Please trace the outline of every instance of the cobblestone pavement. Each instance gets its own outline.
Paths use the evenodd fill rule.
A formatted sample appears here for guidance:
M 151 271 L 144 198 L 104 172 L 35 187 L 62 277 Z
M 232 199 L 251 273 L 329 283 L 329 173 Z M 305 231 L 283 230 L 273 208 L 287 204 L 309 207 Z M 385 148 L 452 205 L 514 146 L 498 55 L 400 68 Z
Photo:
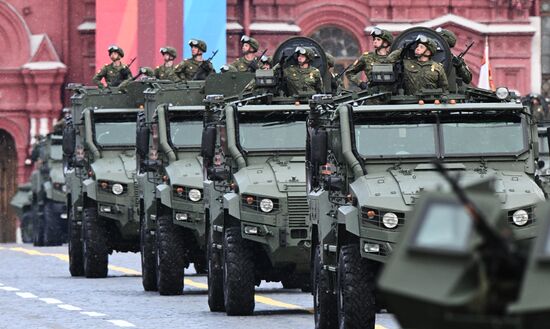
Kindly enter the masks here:
M 68 271 L 68 259 L 66 246 L 37 248 L 30 245 L 0 244 L 0 328 L 6 329 L 17 328 L 49 329 L 80 328 L 119 328 L 124 327 L 147 328 L 221 328 L 225 329 L 238 328 L 314 328 L 311 295 L 297 290 L 284 290 L 280 284 L 263 282 L 256 290 L 256 305 L 254 317 L 229 317 L 222 313 L 210 313 L 207 304 L 206 276 L 194 274 L 193 268 L 186 270 L 185 291 L 184 296 L 160 296 L 155 292 L 144 292 L 141 283 L 139 254 L 127 253 L 116 253 L 110 256 L 109 276 L 105 279 L 72 278 Z M 398 325 L 390 314 L 378 314 L 377 319 L 377 329 L 397 329 Z

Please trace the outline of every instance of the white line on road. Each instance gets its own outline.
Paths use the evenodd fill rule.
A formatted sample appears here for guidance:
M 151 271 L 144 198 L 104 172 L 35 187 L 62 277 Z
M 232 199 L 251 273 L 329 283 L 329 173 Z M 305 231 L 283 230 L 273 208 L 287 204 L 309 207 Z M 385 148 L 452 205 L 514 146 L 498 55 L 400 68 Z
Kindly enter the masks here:
M 48 304 L 62 304 L 62 301 L 58 300 L 59 299 L 49 298 L 42 298 L 38 299 Z
M 59 307 L 59 308 L 71 311 L 81 311 L 82 309 L 78 307 L 68 304 L 61 304 L 56 306 Z
M 5 287 L 0 287 L 0 290 L 9 291 L 19 291 L 19 289 L 17 288 L 7 286 Z
M 29 292 L 18 292 L 15 294 L 19 296 L 19 297 L 27 299 L 32 298 L 37 298 L 37 296 Z
M 107 320 L 107 322 L 109 322 L 115 325 L 115 326 L 122 327 L 135 327 L 135 325 L 131 323 L 124 320 Z
M 101 317 L 106 316 L 106 314 L 97 312 L 80 312 L 81 314 L 86 315 L 92 317 Z

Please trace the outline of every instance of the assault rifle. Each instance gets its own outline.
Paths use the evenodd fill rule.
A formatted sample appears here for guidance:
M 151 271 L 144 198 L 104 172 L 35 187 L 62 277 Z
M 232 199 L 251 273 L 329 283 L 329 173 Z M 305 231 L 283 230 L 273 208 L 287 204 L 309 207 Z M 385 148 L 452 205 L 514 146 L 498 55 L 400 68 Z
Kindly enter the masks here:
M 266 48 L 259 57 L 255 57 L 249 64 L 247 68 L 247 72 L 255 72 L 258 68 L 258 60 L 262 58 L 262 56 L 264 56 L 268 49 Z
M 197 71 L 194 75 L 192 79 L 193 80 L 205 80 L 206 76 L 210 73 L 209 65 L 208 65 L 216 55 L 218 52 L 218 50 L 215 50 L 209 58 L 201 63 Z

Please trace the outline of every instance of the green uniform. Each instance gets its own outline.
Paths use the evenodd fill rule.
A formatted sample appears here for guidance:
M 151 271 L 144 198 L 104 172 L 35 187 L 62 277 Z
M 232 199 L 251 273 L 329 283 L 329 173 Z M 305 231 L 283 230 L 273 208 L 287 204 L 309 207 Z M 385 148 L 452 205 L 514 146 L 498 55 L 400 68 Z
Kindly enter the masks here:
M 200 62 L 191 58 L 184 60 L 175 67 L 175 73 L 180 80 L 203 80 L 210 74 L 215 72 L 211 62 L 200 61 Z M 199 73 L 199 67 L 203 64 L 204 68 Z
M 157 66 L 154 71 L 154 75 L 157 79 L 162 80 L 170 80 L 175 82 L 180 81 L 179 77 L 177 76 L 175 72 L 175 67 L 177 66 L 171 66 L 169 67 L 164 65 Z
M 318 69 L 311 66 L 307 68 L 301 68 L 297 66 L 292 65 L 284 70 L 284 76 L 287 84 L 288 94 L 289 95 L 309 94 L 322 93 L 323 91 L 323 84 L 321 75 Z
M 244 58 L 246 57 L 240 57 L 231 64 L 233 66 L 237 69 L 238 72 L 255 72 L 257 69 L 259 60 L 256 56 L 253 60 L 249 61 Z M 251 65 L 252 61 L 253 62 L 255 63 Z
M 372 71 L 372 65 L 385 62 L 388 56 L 386 55 L 379 55 L 375 52 L 370 53 L 365 51 L 360 58 L 356 60 L 352 66 L 345 74 L 349 81 L 357 85 L 361 83 L 359 74 L 363 70 L 368 80 Z
M 123 81 L 128 79 L 132 77 L 131 72 L 127 65 L 123 64 L 116 66 L 112 63 L 103 66 L 103 68 L 94 75 L 93 80 L 100 88 L 104 86 L 101 80 L 105 79 L 108 87 L 116 87 L 120 85 Z
M 452 62 L 454 67 L 456 71 L 456 77 L 461 78 L 464 83 L 468 84 L 471 82 L 472 78 L 472 74 L 464 60 L 457 57 L 453 55 L 453 59 Z

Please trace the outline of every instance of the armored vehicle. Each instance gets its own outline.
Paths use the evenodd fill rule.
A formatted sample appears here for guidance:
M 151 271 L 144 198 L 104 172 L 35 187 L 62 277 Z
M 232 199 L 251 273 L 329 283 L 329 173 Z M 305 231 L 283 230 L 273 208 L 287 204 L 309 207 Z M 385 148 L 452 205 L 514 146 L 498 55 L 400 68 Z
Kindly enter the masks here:
M 209 256 L 208 278 L 209 288 L 209 305 L 211 311 L 225 311 L 229 315 L 250 315 L 254 309 L 254 286 L 263 281 L 281 281 L 284 287 L 310 289 L 310 245 L 311 233 L 309 229 L 305 174 L 305 128 L 309 107 L 303 95 L 285 96 L 285 91 L 279 82 L 281 77 L 271 70 L 263 71 L 257 70 L 255 80 L 256 96 L 224 105 L 224 101 L 213 95 L 206 96 L 210 106 L 206 113 L 202 144 L 204 179 L 205 217 L 209 224 L 207 248 Z M 316 54 L 314 65 L 322 72 L 326 72 L 326 61 L 323 49 L 309 38 L 292 38 L 281 44 L 273 56 L 282 69 L 296 60 L 294 53 L 296 47 L 310 47 Z M 330 91 L 330 80 L 326 79 L 324 89 Z
M 33 242 L 35 246 L 43 246 L 60 245 L 66 240 L 67 230 L 67 216 L 65 202 L 65 196 L 66 188 L 63 173 L 62 150 L 62 136 L 58 133 L 50 133 L 42 139 L 34 146 L 31 159 L 35 164 L 35 169 L 31 174 L 32 205 L 34 213 L 33 220 Z
M 20 221 L 20 225 L 22 237 L 22 241 L 25 243 L 33 243 L 32 228 L 33 215 L 32 206 L 32 198 L 31 183 L 29 182 L 18 186 L 18 189 L 15 195 L 11 199 L 10 203 Z
M 496 192 L 499 188 L 494 180 L 484 179 L 469 186 L 463 190 L 449 172 L 445 174 L 453 187 L 453 193 L 447 189 L 423 195 L 410 215 L 401 234 L 401 241 L 392 254 L 380 277 L 379 284 L 381 292 L 403 328 L 488 328 L 538 328 L 550 320 L 550 303 L 546 297 L 548 290 L 543 283 L 548 273 L 547 265 L 548 259 L 550 205 L 546 204 L 537 204 L 536 216 L 540 230 L 534 245 L 530 250 L 519 245 L 508 223 L 508 212 L 501 208 L 502 203 Z
M 148 86 L 148 81 L 137 81 L 129 84 L 123 92 L 115 88 L 102 90 L 90 87 L 72 86 L 72 112 L 64 132 L 63 149 L 66 159 L 66 176 L 68 184 L 67 202 L 69 210 L 69 250 L 70 270 L 72 275 L 84 275 L 88 277 L 106 277 L 108 269 L 108 256 L 112 251 L 139 252 L 140 224 L 138 210 L 137 185 L 135 181 L 136 169 L 135 145 L 137 114 L 143 110 L 144 101 L 143 92 Z
M 400 232 L 421 191 L 432 189 L 445 183 L 430 163 L 434 159 L 440 159 L 446 168 L 460 174 L 466 182 L 490 176 L 495 178 L 502 209 L 508 213 L 508 223 L 519 240 L 533 239 L 537 231 L 537 220 L 534 215 L 535 204 L 544 200 L 544 194 L 534 178 L 538 147 L 536 124 L 525 111 L 524 107 L 503 88 L 496 92 L 464 87 L 462 93 L 442 95 L 440 91 L 427 91 L 421 95 L 394 95 L 387 93 L 374 94 L 361 99 L 344 101 L 333 111 L 320 112 L 312 109 L 309 130 L 308 176 L 310 213 L 313 235 L 312 247 L 315 251 L 314 271 L 315 279 L 314 300 L 316 325 L 320 328 L 374 328 L 376 310 L 384 306 L 376 297 L 375 281 L 379 271 L 400 239 Z

